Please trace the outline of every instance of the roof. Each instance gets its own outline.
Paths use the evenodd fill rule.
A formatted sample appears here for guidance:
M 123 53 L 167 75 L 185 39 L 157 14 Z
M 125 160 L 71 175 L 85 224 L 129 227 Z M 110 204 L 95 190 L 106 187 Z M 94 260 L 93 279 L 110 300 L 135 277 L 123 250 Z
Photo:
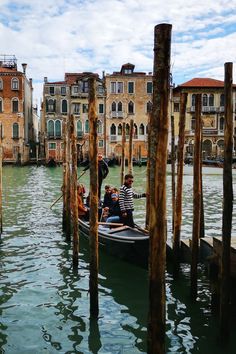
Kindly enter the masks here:
M 50 84 L 56 85 L 56 84 L 60 85 L 64 85 L 67 83 L 64 81 L 58 81 L 56 82 L 47 82 L 44 84 L 52 85 Z
M 18 72 L 16 68 L 2 67 L 0 67 L 0 72 L 9 73 L 13 72 L 16 73 Z
M 65 73 L 65 79 L 66 83 L 70 85 L 75 83 L 78 80 L 82 80 L 83 78 L 87 78 L 93 76 L 97 79 L 99 79 L 99 75 L 96 73 L 88 72 L 85 72 L 81 73 Z
M 181 87 L 216 87 L 214 88 L 224 87 L 224 81 L 222 81 L 210 78 L 194 78 L 178 86 Z

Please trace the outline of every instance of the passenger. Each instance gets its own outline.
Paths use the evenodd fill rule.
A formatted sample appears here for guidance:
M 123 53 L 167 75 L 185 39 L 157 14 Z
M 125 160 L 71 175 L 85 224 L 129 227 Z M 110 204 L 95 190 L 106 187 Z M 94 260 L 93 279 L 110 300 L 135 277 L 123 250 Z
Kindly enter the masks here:
M 134 179 L 132 174 L 128 174 L 126 175 L 125 176 L 125 180 L 123 185 L 121 186 L 120 191 L 119 198 L 119 202 L 121 213 L 121 219 L 122 223 L 131 227 L 134 227 L 134 223 L 133 216 L 134 207 L 133 198 L 139 198 L 146 197 L 146 193 L 140 193 L 142 194 L 134 193 L 132 188 L 133 180 Z
M 113 193 L 111 196 L 112 200 L 112 204 L 110 208 L 109 209 L 109 216 L 106 221 L 108 223 L 118 223 L 120 222 L 121 212 L 119 202 L 119 197 L 117 193 Z
M 115 194 L 114 193 L 119 195 L 119 191 L 118 188 L 114 187 L 112 187 L 111 190 L 111 194 Z
M 103 202 L 103 208 L 107 207 L 109 208 L 111 206 L 112 202 L 111 193 L 111 189 L 110 185 L 106 185 L 105 188 L 105 192 Z
M 85 190 L 83 185 L 82 184 L 78 184 L 77 187 L 77 192 L 78 210 L 78 215 L 79 219 L 87 221 L 89 220 L 89 209 L 85 206 L 83 202 L 84 192 Z

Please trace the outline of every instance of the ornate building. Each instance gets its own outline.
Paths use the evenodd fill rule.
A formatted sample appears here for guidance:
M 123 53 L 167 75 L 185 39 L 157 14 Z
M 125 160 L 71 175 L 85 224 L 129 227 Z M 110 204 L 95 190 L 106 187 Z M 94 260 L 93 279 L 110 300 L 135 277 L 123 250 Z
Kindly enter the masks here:
M 17 60 L 14 56 L 4 55 L 0 57 L 0 120 L 2 135 L 3 157 L 3 162 L 8 163 L 27 163 L 30 157 L 34 156 L 36 151 L 35 142 L 35 130 L 33 117 L 32 98 L 33 89 L 32 86 L 32 79 L 27 79 L 26 74 L 26 68 L 27 64 L 22 64 L 23 71 L 22 72 L 17 69 Z
M 179 105 L 180 93 L 184 92 L 188 94 L 186 112 L 185 149 L 186 155 L 192 156 L 193 152 L 195 122 L 195 100 L 196 94 L 202 94 L 202 111 L 203 133 L 202 153 L 204 158 L 211 157 L 222 157 L 224 149 L 224 83 L 225 82 L 209 78 L 195 78 L 178 86 L 174 89 L 173 96 L 173 111 L 175 118 L 175 126 L 178 127 L 179 113 Z M 236 85 L 233 85 L 233 116 L 235 121 Z M 234 127 L 234 141 L 236 134 Z M 234 151 L 235 153 L 236 144 L 234 144 Z

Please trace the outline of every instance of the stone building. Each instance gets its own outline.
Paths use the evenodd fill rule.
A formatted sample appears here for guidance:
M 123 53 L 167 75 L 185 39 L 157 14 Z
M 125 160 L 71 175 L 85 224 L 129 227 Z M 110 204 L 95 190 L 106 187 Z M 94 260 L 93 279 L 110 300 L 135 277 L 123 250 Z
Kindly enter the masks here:
M 152 106 L 152 73 L 147 74 L 143 72 L 134 72 L 135 65 L 128 63 L 122 66 L 120 71 L 105 75 L 106 97 L 106 135 L 107 141 L 106 156 L 121 156 L 122 128 L 123 121 L 126 125 L 126 133 L 127 139 L 129 138 L 130 120 L 134 119 L 133 152 L 133 156 L 138 159 L 147 156 L 147 128 L 149 116 Z M 126 157 L 127 153 L 128 144 L 126 144 Z
M 185 152 L 188 157 L 193 155 L 195 123 L 195 100 L 196 94 L 202 94 L 202 111 L 203 133 L 202 153 L 204 158 L 219 157 L 223 157 L 224 147 L 224 83 L 225 82 L 209 78 L 195 78 L 176 87 L 173 91 L 173 106 L 172 108 L 175 119 L 175 127 L 178 128 L 180 101 L 180 93 L 184 92 L 188 94 L 186 113 L 185 142 Z M 233 85 L 233 109 L 234 125 L 235 123 L 236 85 Z M 234 141 L 236 136 L 235 127 L 234 129 Z M 235 152 L 236 145 L 234 142 L 234 154 Z M 179 134 L 175 131 L 176 136 Z
M 63 128 L 63 123 L 67 122 L 70 114 L 74 115 L 75 119 L 78 159 L 82 159 L 87 157 L 89 146 L 88 147 L 89 137 L 88 104 L 88 79 L 92 74 L 96 79 L 96 91 L 97 101 L 98 123 L 98 138 L 99 152 L 103 153 L 104 143 L 104 133 L 103 129 L 104 125 L 104 106 L 105 100 L 103 83 L 98 74 L 94 74 L 89 72 L 85 72 L 81 73 L 65 73 L 64 81 L 56 82 L 48 82 L 47 78 L 44 79 L 43 98 L 41 117 L 40 135 L 44 142 L 45 146 L 46 162 L 53 160 L 60 163 L 63 159 L 63 136 L 62 132 Z
M 35 143 L 34 138 L 34 134 L 32 104 L 32 96 L 33 90 L 32 83 L 32 79 L 27 79 L 26 74 L 26 68 L 27 64 L 22 64 L 23 71 L 22 72 L 17 69 L 17 60 L 15 56 L 5 55 L 0 56 L 0 122 L 2 129 L 3 163 L 28 163 L 30 156 L 30 151 L 34 150 Z

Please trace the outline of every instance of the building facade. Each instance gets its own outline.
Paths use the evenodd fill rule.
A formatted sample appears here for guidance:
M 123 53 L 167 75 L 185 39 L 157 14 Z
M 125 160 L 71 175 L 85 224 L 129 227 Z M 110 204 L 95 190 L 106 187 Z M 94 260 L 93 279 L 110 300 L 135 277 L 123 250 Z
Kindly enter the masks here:
M 105 102 L 104 87 L 103 83 L 97 74 L 86 72 L 82 73 L 65 73 L 65 77 L 64 81 L 58 82 L 48 82 L 47 78 L 44 79 L 43 98 L 41 117 L 41 130 L 40 134 L 41 138 L 44 142 L 45 153 L 47 162 L 53 159 L 55 161 L 61 163 L 63 159 L 63 123 L 68 122 L 69 115 L 74 114 L 75 122 L 77 141 L 77 147 L 78 159 L 82 160 L 87 157 L 89 148 L 89 131 L 88 108 L 88 97 L 89 93 L 88 80 L 91 76 L 95 77 L 96 81 L 97 113 L 98 111 L 98 140 L 99 152 L 103 153 L 104 145 L 104 106 Z
M 134 121 L 133 150 L 133 156 L 138 159 L 147 156 L 147 147 L 148 125 L 149 117 L 152 107 L 152 93 L 153 89 L 152 82 L 152 73 L 147 74 L 143 72 L 135 72 L 133 64 L 128 63 L 121 66 L 121 71 L 105 75 L 106 97 L 106 135 L 107 147 L 106 156 L 121 156 L 122 138 L 122 125 L 125 121 L 126 136 L 129 140 L 130 122 L 132 118 Z M 128 144 L 126 144 L 126 151 L 128 148 Z
M 30 158 L 30 152 L 35 146 L 34 135 L 32 99 L 33 90 L 32 83 L 32 79 L 27 79 L 26 74 L 26 64 L 22 64 L 23 69 L 22 72 L 17 69 L 17 59 L 13 56 L 3 55 L 5 56 L 0 56 L 0 120 L 2 136 L 3 156 L 3 163 L 27 163 Z
M 202 95 L 202 125 L 203 130 L 202 151 L 203 159 L 219 157 L 223 157 L 224 149 L 224 83 L 225 82 L 209 78 L 195 78 L 178 86 L 174 90 L 172 107 L 175 120 L 175 127 L 178 127 L 180 102 L 180 93 L 184 92 L 188 94 L 186 112 L 185 141 L 185 152 L 186 156 L 193 156 L 195 124 L 195 98 L 197 93 Z M 235 122 L 236 86 L 233 84 L 233 108 L 234 130 L 234 154 L 236 146 L 235 141 L 236 133 Z

